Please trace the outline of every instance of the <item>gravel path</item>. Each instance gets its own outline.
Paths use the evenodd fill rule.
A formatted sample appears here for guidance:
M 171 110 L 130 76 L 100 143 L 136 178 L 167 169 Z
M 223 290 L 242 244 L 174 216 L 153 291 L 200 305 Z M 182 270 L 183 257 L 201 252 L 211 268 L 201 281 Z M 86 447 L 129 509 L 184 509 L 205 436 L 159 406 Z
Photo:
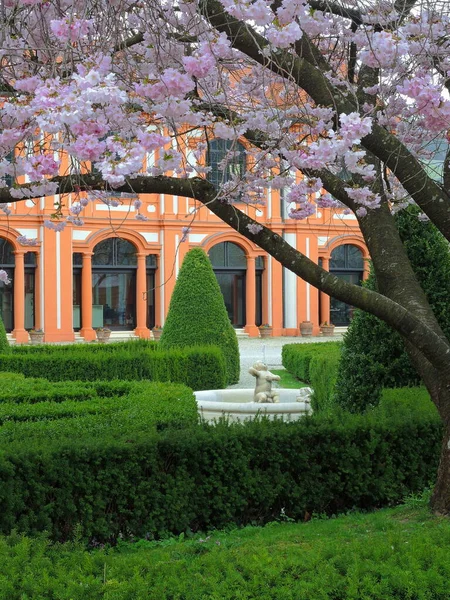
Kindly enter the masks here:
M 241 363 L 241 371 L 239 383 L 228 387 L 233 388 L 253 388 L 255 384 L 255 378 L 248 373 L 248 369 L 258 360 L 265 362 L 269 368 L 279 369 L 282 368 L 281 353 L 283 344 L 294 343 L 301 343 L 324 342 L 343 339 L 339 334 L 331 338 L 317 337 L 306 338 L 300 337 L 274 337 L 265 339 L 255 338 L 238 338 Z

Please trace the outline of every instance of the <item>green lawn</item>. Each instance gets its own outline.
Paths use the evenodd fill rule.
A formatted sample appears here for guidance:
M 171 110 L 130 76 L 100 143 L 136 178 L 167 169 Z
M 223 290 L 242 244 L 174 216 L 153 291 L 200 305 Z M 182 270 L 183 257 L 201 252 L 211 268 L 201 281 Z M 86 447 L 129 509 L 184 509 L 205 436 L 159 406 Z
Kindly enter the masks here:
M 284 369 L 269 369 L 274 374 L 280 376 L 281 379 L 278 385 L 281 388 L 297 389 L 300 388 L 305 387 L 309 384 L 303 382 L 298 379 L 288 371 Z
M 118 547 L 87 551 L 77 544 L 52 546 L 45 541 L 15 536 L 0 539 L 0 598 L 6 600 L 248 600 L 390 600 L 394 599 L 448 600 L 450 573 L 450 520 L 431 516 L 422 498 L 397 508 L 382 510 L 368 515 L 354 514 L 328 520 L 315 518 L 305 523 L 289 523 L 289 516 L 280 515 L 280 520 L 263 528 L 248 527 L 227 532 L 217 531 L 201 537 L 170 539 L 159 542 L 120 543 Z

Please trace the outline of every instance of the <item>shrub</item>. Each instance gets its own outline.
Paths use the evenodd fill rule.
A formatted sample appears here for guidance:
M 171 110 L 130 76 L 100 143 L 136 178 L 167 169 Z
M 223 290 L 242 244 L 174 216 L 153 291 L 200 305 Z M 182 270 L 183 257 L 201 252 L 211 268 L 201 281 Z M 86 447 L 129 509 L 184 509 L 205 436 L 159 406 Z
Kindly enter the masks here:
M 115 353 L 119 351 L 137 352 L 147 350 L 151 351 L 158 349 L 158 343 L 152 340 L 141 339 L 119 342 L 103 343 L 69 344 L 60 345 L 54 344 L 17 345 L 11 347 L 12 354 L 43 354 L 62 355 L 76 351 L 84 354 L 90 356 L 97 353 Z
M 382 388 L 389 387 L 415 386 L 420 383 L 420 379 L 407 354 L 401 337 L 382 321 L 370 314 L 362 311 L 355 311 L 353 319 L 345 336 L 336 387 L 336 400 L 343 408 L 355 412 L 361 412 L 379 402 Z M 445 334 L 450 335 L 450 304 L 448 300 L 450 293 L 450 256 L 448 250 L 448 243 L 432 224 L 419 221 L 417 217 L 419 209 L 412 207 L 397 214 L 396 220 L 399 232 L 414 271 Z M 365 285 L 371 289 L 377 289 L 376 277 L 372 273 Z
M 228 384 L 238 383 L 239 377 L 239 371 L 240 367 L 238 343 L 235 331 L 231 324 L 225 308 L 224 300 L 208 257 L 201 248 L 194 248 L 187 253 L 182 264 L 171 299 L 166 321 L 160 341 L 160 345 L 162 349 L 190 347 L 197 345 L 203 346 L 212 344 L 220 347 L 224 354 L 226 363 Z
M 76 346 L 64 347 L 63 351 L 58 350 L 25 352 L 16 352 L 0 355 L 0 370 L 22 373 L 27 377 L 40 377 L 44 372 L 47 379 L 53 381 L 73 380 L 88 381 L 107 379 L 167 381 L 182 383 L 197 390 L 223 388 L 226 384 L 226 364 L 222 353 L 218 347 L 202 347 L 175 349 L 163 351 L 157 350 L 133 349 L 119 347 L 112 351 L 110 345 L 104 345 L 105 351 L 100 348 L 92 351 Z
M 282 349 L 282 363 L 285 368 L 303 382 L 311 384 L 314 390 L 312 405 L 314 411 L 323 411 L 331 409 L 334 405 L 334 390 L 341 351 L 341 342 L 321 342 L 319 343 L 297 344 L 285 344 Z
M 182 536 L 157 542 L 150 540 L 121 540 L 115 548 L 107 547 L 86 550 L 81 543 L 52 544 L 42 536 L 28 539 L 16 533 L 0 540 L 0 560 L 5 577 L 0 578 L 0 599 L 5 600 L 132 600 L 219 600 L 256 599 L 269 600 L 448 600 L 448 582 L 450 578 L 450 523 L 444 519 L 434 518 L 421 506 L 412 510 L 406 506 L 369 515 L 353 514 L 333 520 L 314 520 L 308 524 L 274 523 L 265 528 L 249 527 L 232 531 L 214 531 L 208 536 Z
M 7 353 L 9 353 L 11 349 L 7 337 L 6 332 L 2 318 L 0 317 L 0 354 Z
M 262 523 L 276 519 L 283 508 L 293 519 L 302 520 L 307 512 L 334 514 L 354 508 L 368 509 L 396 502 L 409 493 L 421 491 L 432 480 L 438 462 L 442 428 L 436 412 L 410 410 L 409 400 L 391 407 L 389 415 L 378 409 L 365 415 L 340 415 L 334 418 L 318 415 L 293 423 L 263 420 L 235 426 L 189 426 L 185 419 L 176 430 L 170 425 L 174 419 L 173 404 L 177 402 L 191 414 L 192 396 L 182 390 L 175 395 L 168 390 L 157 417 L 162 426 L 155 431 L 155 410 L 149 402 L 130 402 L 119 411 L 75 416 L 63 419 L 5 423 L 0 429 L 0 469 L 2 480 L 0 491 L 0 531 L 7 534 L 12 528 L 31 533 L 48 530 L 55 539 L 67 539 L 76 530 L 85 537 L 98 542 L 117 539 L 120 534 L 144 537 L 223 527 L 229 524 Z M 159 384 L 160 392 L 153 388 L 154 396 L 160 398 L 166 386 Z
M 123 382 L 119 381 L 105 382 L 100 381 L 84 383 L 80 382 L 67 382 L 51 383 L 45 379 L 24 378 L 20 384 L 9 390 L 2 389 L 0 397 L 0 425 L 8 424 L 0 432 L 0 436 L 15 436 L 16 429 L 13 423 L 17 421 L 41 421 L 63 419 L 92 415 L 121 414 L 125 411 L 147 411 L 146 424 L 153 422 L 159 430 L 169 425 L 178 427 L 198 422 L 197 406 L 192 393 L 187 387 L 181 385 L 144 382 Z M 60 422 L 55 426 L 60 433 L 67 427 L 71 430 L 72 426 L 70 420 L 64 423 Z M 42 431 L 41 425 L 30 427 L 30 440 L 34 434 L 39 436 Z M 99 420 L 85 420 L 93 428 Z

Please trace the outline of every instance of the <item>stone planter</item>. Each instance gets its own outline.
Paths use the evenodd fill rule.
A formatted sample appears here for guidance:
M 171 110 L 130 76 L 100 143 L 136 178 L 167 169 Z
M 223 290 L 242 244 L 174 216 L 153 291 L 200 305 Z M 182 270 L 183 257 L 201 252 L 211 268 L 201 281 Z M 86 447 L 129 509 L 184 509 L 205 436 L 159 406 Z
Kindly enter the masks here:
M 152 331 L 153 335 L 153 339 L 155 340 L 159 340 L 161 336 L 163 331 L 162 328 L 153 328 Z
M 321 325 L 320 328 L 320 330 L 323 336 L 325 336 L 329 337 L 334 335 L 334 331 L 335 327 L 334 325 Z
M 98 342 L 103 343 L 109 340 L 111 334 L 111 330 L 104 329 L 102 330 L 96 330 L 96 334 Z
M 313 323 L 310 321 L 304 321 L 300 323 L 300 332 L 302 337 L 311 337 L 313 332 Z
M 261 327 L 259 328 L 260 338 L 268 338 L 272 337 L 272 327 Z
M 30 331 L 29 334 L 30 340 L 32 344 L 39 344 L 43 343 L 44 339 L 44 332 Z

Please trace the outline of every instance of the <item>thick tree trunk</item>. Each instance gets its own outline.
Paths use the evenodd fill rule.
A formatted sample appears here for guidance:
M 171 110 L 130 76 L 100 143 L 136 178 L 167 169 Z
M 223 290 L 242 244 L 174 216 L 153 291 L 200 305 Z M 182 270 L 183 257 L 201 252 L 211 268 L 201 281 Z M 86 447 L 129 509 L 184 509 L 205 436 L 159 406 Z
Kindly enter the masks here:
M 440 463 L 438 469 L 437 480 L 432 495 L 430 503 L 431 508 L 436 514 L 448 516 L 450 515 L 450 421 L 446 422 L 444 436 L 441 449 Z
M 379 210 L 371 212 L 366 219 L 361 219 L 360 224 L 374 264 L 379 290 L 386 296 L 402 305 L 423 322 L 440 337 L 446 339 L 416 278 L 400 239 L 390 212 L 385 204 Z M 403 338 L 405 342 L 405 347 L 413 363 L 426 386 L 444 424 L 444 433 L 437 479 L 430 503 L 432 509 L 436 514 L 450 515 L 450 379 L 448 370 L 439 368 L 425 357 L 412 340 L 410 335 L 406 334 Z M 385 253 L 392 258 L 386 261 Z
M 422 379 L 430 395 L 433 402 L 436 406 L 443 423 L 444 432 L 441 449 L 440 459 L 435 486 L 430 501 L 430 509 L 437 514 L 450 516 L 450 386 L 449 382 L 444 380 L 438 369 L 434 368 L 412 344 L 406 342 L 405 347 L 411 359 Z

